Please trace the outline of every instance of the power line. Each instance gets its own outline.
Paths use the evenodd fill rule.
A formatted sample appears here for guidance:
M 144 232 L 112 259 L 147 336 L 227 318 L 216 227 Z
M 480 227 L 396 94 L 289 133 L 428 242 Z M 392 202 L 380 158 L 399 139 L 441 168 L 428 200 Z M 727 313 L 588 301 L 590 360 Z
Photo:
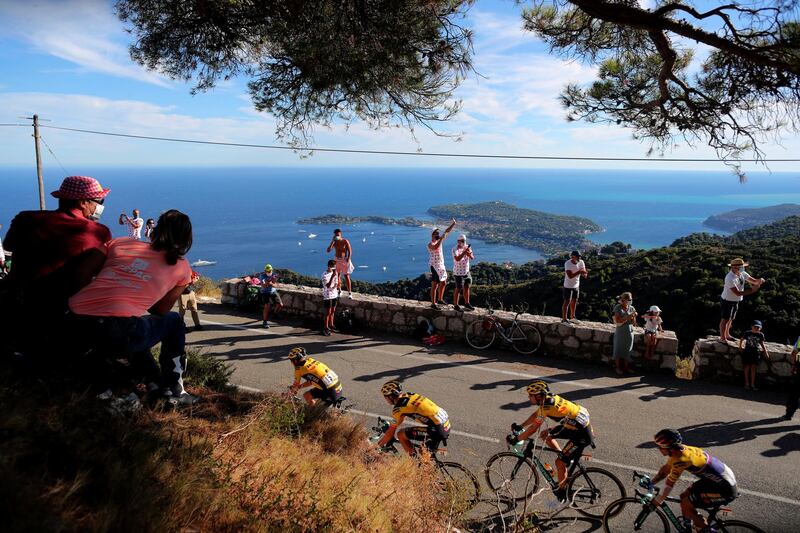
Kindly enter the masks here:
M 52 156 L 66 175 L 70 174 L 65 168 L 59 159 L 49 145 L 45 139 L 40 135 L 40 138 L 46 147 L 48 151 Z
M 441 157 L 530 160 L 604 161 L 677 162 L 721 162 L 716 158 L 677 158 L 611 157 L 589 156 L 584 157 L 574 156 L 545 156 L 497 154 L 461 153 L 427 152 L 415 152 L 388 150 L 341 149 L 316 147 L 312 148 L 297 148 L 288 146 L 209 141 L 192 139 L 151 136 L 120 133 L 64 127 L 49 125 L 40 125 L 40 127 L 59 130 L 106 136 L 182 143 L 237 147 L 267 149 L 318 152 L 362 154 Z M 737 159 L 742 162 L 800 162 L 800 159 Z

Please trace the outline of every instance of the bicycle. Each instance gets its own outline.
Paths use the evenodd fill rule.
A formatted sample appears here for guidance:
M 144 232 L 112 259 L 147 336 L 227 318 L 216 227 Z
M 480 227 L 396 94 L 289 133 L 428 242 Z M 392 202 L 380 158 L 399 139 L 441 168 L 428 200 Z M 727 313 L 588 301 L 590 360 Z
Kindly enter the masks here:
M 530 355 L 537 351 L 541 344 L 542 338 L 540 331 L 535 325 L 526 323 L 518 323 L 519 315 L 526 313 L 529 305 L 526 304 L 518 309 L 511 323 L 508 327 L 503 326 L 502 322 L 494 313 L 494 309 L 488 307 L 488 313 L 483 317 L 470 323 L 466 328 L 465 334 L 467 343 L 474 348 L 480 350 L 488 348 L 498 336 L 506 343 L 511 344 L 516 351 L 524 355 Z
M 669 497 L 658 507 L 653 505 L 652 501 L 659 492 L 659 488 L 652 485 L 649 476 L 634 471 L 633 476 L 634 481 L 638 480 L 638 486 L 647 490 L 643 493 L 637 488 L 633 497 L 623 497 L 611 503 L 606 509 L 603 515 L 602 520 L 604 531 L 609 533 L 639 531 L 646 532 L 661 532 L 668 533 L 673 529 L 678 533 L 693 533 L 692 523 L 686 519 L 682 521 L 673 512 L 666 502 L 681 503 L 679 498 Z M 721 506 L 717 506 L 704 511 L 708 513 L 707 519 L 709 526 L 703 531 L 723 533 L 743 533 L 747 532 L 764 533 L 761 529 L 746 522 L 735 520 L 723 520 L 717 516 L 720 511 L 726 513 L 731 511 Z
M 480 498 L 480 486 L 477 477 L 459 462 L 443 461 L 436 455 L 446 453 L 445 449 L 440 448 L 436 453 L 430 454 L 440 479 L 441 488 L 448 494 L 463 500 L 466 506 L 465 511 L 470 509 L 476 505 Z M 380 440 L 391 424 L 379 416 L 377 425 L 371 429 L 376 433 L 368 439 L 374 444 Z M 400 456 L 400 452 L 396 447 L 397 439 L 393 439 L 379 450 L 385 453 L 389 453 L 396 456 Z M 415 445 L 418 450 L 420 445 Z
M 326 410 L 330 408 L 339 413 L 346 413 L 352 406 L 352 404 L 344 405 L 344 401 L 348 398 L 344 396 L 340 396 L 334 400 L 327 396 L 321 399 L 313 406 L 306 404 L 303 397 L 297 395 L 297 392 L 292 390 L 292 386 L 288 386 L 288 390 L 283 396 L 289 400 L 309 409 L 313 409 Z
M 535 440 L 529 438 L 524 448 L 521 442 L 514 446 L 509 446 L 510 451 L 496 453 L 488 460 L 484 471 L 487 484 L 493 491 L 508 491 L 517 502 L 525 501 L 536 493 L 539 487 L 540 473 L 554 493 L 559 488 L 551 465 L 560 452 L 550 448 L 541 447 L 541 451 L 552 455 L 552 459 L 544 462 L 534 453 Z M 590 518 L 598 519 L 602 517 L 605 503 L 614 501 L 626 496 L 626 491 L 621 481 L 612 473 L 601 468 L 584 466 L 581 459 L 591 455 L 585 455 L 573 460 L 567 466 L 566 499 L 577 511 Z M 513 430 L 512 435 L 517 436 L 523 432 L 520 430 Z M 597 513 L 593 509 L 600 509 Z

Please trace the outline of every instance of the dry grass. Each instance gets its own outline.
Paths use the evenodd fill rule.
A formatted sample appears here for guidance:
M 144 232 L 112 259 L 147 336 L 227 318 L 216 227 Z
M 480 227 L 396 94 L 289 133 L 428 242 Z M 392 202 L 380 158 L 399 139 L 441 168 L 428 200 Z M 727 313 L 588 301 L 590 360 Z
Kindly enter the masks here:
M 450 503 L 439 497 L 431 468 L 409 460 L 378 455 L 366 444 L 366 433 L 359 422 L 349 417 L 308 412 L 276 396 L 192 389 L 203 398 L 197 405 L 179 412 L 147 408 L 132 416 L 113 415 L 92 395 L 76 392 L 74 384 L 20 379 L 4 367 L 0 376 L 0 514 L 7 517 L 5 531 L 57 530 L 106 531 L 260 531 L 272 532 L 411 531 L 446 531 L 450 518 Z
M 204 276 L 200 276 L 200 278 L 193 284 L 195 291 L 198 296 L 204 296 L 218 299 L 221 298 L 222 292 L 218 282 L 215 281 L 211 278 Z

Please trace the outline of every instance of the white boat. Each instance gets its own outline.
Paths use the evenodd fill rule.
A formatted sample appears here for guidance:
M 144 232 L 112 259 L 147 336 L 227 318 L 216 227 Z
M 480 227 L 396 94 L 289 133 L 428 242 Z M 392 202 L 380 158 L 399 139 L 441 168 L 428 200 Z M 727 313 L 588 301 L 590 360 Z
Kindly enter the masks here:
M 370 234 L 373 235 L 374 235 L 374 231 L 371 231 Z
M 384 265 L 382 268 L 383 271 L 386 271 L 387 269 L 386 265 L 385 267 Z
M 362 243 L 366 243 L 367 239 L 366 241 L 366 237 L 365 237 L 363 238 L 362 239 Z
M 307 233 L 307 231 L 302 229 L 299 229 L 298 232 L 303 233 Z
M 217 264 L 217 261 L 198 260 L 190 264 L 194 267 L 198 267 L 211 266 Z
M 358 265 L 358 267 L 356 268 L 365 269 L 370 268 L 367 266 L 369 265 Z
M 317 234 L 309 233 L 308 236 L 309 239 L 312 239 L 317 237 Z
M 298 246 L 302 246 L 302 242 L 298 241 Z

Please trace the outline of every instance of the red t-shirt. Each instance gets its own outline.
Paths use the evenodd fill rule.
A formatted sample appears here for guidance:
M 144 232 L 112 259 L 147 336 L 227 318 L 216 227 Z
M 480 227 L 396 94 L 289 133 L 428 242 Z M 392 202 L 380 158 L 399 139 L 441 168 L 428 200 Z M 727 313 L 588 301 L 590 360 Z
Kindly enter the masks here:
M 106 226 L 85 218 L 78 209 L 67 211 L 21 211 L 13 220 L 4 239 L 4 248 L 13 253 L 12 267 L 9 279 L 22 288 L 31 288 L 51 298 L 65 299 L 79 290 L 80 286 L 70 286 L 75 283 L 74 272 L 90 254 L 106 253 L 105 244 L 111 240 L 111 232 Z
M 182 258 L 174 265 L 166 264 L 166 252 L 153 250 L 150 243 L 140 241 L 130 237 L 113 239 L 109 244 L 107 259 L 101 271 L 95 279 L 69 300 L 69 309 L 77 315 L 128 317 L 145 315 L 151 307 L 176 286 L 187 285 L 191 282 L 191 268 L 187 260 Z

